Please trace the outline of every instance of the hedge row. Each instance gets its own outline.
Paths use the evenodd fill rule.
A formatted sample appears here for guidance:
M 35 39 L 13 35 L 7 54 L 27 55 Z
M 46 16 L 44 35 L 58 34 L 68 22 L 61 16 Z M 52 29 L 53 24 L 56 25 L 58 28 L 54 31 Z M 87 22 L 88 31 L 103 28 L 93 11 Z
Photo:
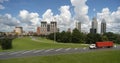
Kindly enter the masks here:
M 12 38 L 0 38 L 0 42 L 1 48 L 4 50 L 13 48 L 12 47 Z

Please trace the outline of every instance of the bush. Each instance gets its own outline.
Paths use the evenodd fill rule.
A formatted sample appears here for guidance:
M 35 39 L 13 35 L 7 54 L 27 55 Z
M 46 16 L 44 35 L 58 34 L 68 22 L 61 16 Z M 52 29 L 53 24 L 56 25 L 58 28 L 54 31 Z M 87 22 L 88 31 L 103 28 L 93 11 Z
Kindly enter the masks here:
M 1 38 L 0 40 L 1 46 L 3 50 L 10 49 L 12 48 L 12 39 L 10 38 Z

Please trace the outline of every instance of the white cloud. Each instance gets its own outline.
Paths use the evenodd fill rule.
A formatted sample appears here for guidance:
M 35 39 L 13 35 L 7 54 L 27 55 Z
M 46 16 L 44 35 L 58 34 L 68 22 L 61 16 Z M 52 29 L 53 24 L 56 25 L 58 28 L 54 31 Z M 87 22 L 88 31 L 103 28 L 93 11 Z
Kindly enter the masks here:
M 6 14 L 4 15 L 0 15 L 0 23 L 4 24 L 5 25 L 11 26 L 15 26 L 19 24 L 21 22 L 15 18 L 10 15 L 12 14 Z
M 120 32 L 120 28 L 119 30 L 120 24 L 120 7 L 117 7 L 119 8 L 115 11 L 112 12 L 108 9 L 110 8 L 103 8 L 101 12 L 99 13 L 97 13 L 98 20 L 100 21 L 104 18 L 106 20 L 107 26 L 107 32 Z
M 4 9 L 6 8 L 2 5 L 0 5 L 0 9 Z
M 39 26 L 40 26 L 40 21 L 39 14 L 38 13 L 30 12 L 26 10 L 21 10 L 19 14 L 20 19 L 21 23 L 22 21 L 21 26 L 24 26 L 24 30 L 26 31 L 35 31 L 36 27 Z M 32 30 L 30 30 L 30 29 L 31 29 Z
M 87 15 L 88 13 L 88 6 L 86 4 L 87 0 L 71 0 L 72 6 L 74 6 L 74 13 L 75 11 L 74 21 L 78 21 L 81 22 L 82 26 L 80 27 L 82 27 L 82 31 L 84 31 L 88 32 L 89 30 L 90 25 L 89 16 Z
M 31 12 L 31 13 L 26 10 L 21 10 L 19 14 L 19 16 L 21 20 L 22 23 L 25 23 L 29 25 L 39 25 L 40 17 L 39 19 L 39 15 L 40 14 L 36 13 Z
M 52 21 L 57 21 L 58 27 L 59 28 L 61 29 L 59 30 L 67 30 L 68 26 L 69 28 L 71 24 L 71 14 L 69 9 L 70 7 L 66 5 L 65 6 L 61 6 L 59 9 L 60 13 L 59 15 L 57 14 L 58 15 L 53 15 L 53 13 L 51 9 L 47 9 L 45 13 L 42 15 L 42 19 L 43 21 L 47 21 L 49 24 L 51 20 Z
M 50 22 L 51 21 L 54 19 L 52 10 L 51 9 L 47 9 L 45 13 L 42 15 L 42 19 L 43 21 L 47 21 L 49 24 Z
M 11 16 L 11 14 L 7 14 L 3 15 L 0 15 L 0 27 L 1 27 L 0 31 L 13 31 L 13 29 L 14 27 L 19 25 L 20 23 L 21 22 L 17 19 Z
M 66 30 L 71 27 L 69 26 L 72 24 L 73 24 L 71 20 L 71 14 L 69 8 L 70 10 L 70 7 L 65 5 L 66 6 L 61 6 L 59 10 L 60 10 L 60 15 L 55 17 L 58 17 L 56 18 L 58 22 L 58 23 L 59 26 L 57 26 L 61 28 L 59 29 Z

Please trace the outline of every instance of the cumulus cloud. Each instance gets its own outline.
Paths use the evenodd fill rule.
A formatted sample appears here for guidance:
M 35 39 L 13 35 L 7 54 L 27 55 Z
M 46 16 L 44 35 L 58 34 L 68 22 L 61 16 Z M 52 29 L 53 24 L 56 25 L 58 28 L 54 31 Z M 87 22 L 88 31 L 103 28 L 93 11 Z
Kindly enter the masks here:
M 20 19 L 22 23 L 25 23 L 29 25 L 38 25 L 40 20 L 39 15 L 40 14 L 36 13 L 31 12 L 31 13 L 26 10 L 21 10 L 19 14 Z
M 11 26 L 15 26 L 19 24 L 21 22 L 15 18 L 10 15 L 12 14 L 6 14 L 4 15 L 0 15 L 0 23 L 4 24 L 5 25 Z
M 70 7 L 65 5 L 66 6 L 61 6 L 59 10 L 60 11 L 60 15 L 56 15 L 56 19 L 58 23 L 59 26 L 57 27 L 59 27 L 63 30 L 68 30 L 66 29 L 70 28 L 71 22 L 72 24 L 71 18 L 71 14 L 69 8 L 70 10 Z
M 86 4 L 87 0 L 71 0 L 72 7 L 73 5 L 74 7 L 74 13 L 75 11 L 74 21 L 78 21 L 82 23 L 82 31 L 84 31 L 88 32 L 89 30 L 90 25 L 89 16 L 87 15 L 88 13 L 88 8 L 89 8 Z
M 6 14 L 4 15 L 0 15 L 0 27 L 1 27 L 0 31 L 12 31 L 14 27 L 19 25 L 20 23 L 20 21 L 14 17 L 11 16 L 11 14 Z
M 120 24 L 120 7 L 117 7 L 119 8 L 115 11 L 112 12 L 108 9 L 110 8 L 103 8 L 101 12 L 97 13 L 98 20 L 101 21 L 103 19 L 105 19 L 107 24 L 107 32 L 119 32 L 120 30 L 119 28 L 120 26 L 119 22 Z
M 58 27 L 62 30 L 66 30 L 69 26 L 70 28 L 71 20 L 71 14 L 69 8 L 70 10 L 70 6 L 64 5 L 65 6 L 61 6 L 59 9 L 60 13 L 61 14 L 53 15 L 53 13 L 51 9 L 47 9 L 45 13 L 42 15 L 42 20 L 44 21 L 48 21 L 46 22 L 50 23 L 50 21 L 57 21 L 58 25 Z
M 47 9 L 45 13 L 42 15 L 42 19 L 43 21 L 47 21 L 49 24 L 51 20 L 52 21 L 54 18 L 53 13 L 51 9 Z
M 24 26 L 24 30 L 26 31 L 30 31 L 31 28 L 31 31 L 35 31 L 36 27 L 40 25 L 40 18 L 38 13 L 30 12 L 26 10 L 21 10 L 19 13 L 20 21 L 22 22 L 21 26 Z

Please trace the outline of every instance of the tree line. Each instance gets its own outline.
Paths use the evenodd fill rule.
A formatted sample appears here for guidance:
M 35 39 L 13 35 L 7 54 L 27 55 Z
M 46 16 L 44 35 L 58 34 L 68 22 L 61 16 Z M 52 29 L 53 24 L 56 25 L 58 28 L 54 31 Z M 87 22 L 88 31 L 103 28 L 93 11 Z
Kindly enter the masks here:
M 47 38 L 51 40 L 55 40 L 57 42 L 68 43 L 81 43 L 90 44 L 100 41 L 113 41 L 115 43 L 120 44 L 120 34 L 117 34 L 110 32 L 105 33 L 101 35 L 102 34 L 94 33 L 88 33 L 88 34 L 80 32 L 79 30 L 75 28 L 74 30 L 73 28 L 73 32 L 69 32 L 61 31 L 63 32 L 52 33 L 47 36 Z M 55 39 L 54 38 L 55 36 Z

